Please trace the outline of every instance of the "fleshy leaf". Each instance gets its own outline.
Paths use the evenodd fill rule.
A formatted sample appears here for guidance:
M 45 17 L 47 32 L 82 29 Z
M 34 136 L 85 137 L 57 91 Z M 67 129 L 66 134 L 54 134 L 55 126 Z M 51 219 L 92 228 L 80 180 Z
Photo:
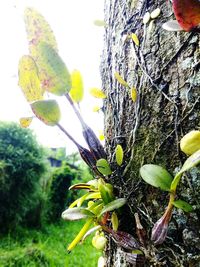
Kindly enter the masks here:
M 111 218 L 112 228 L 115 232 L 116 231 L 118 230 L 119 222 L 118 217 L 116 213 L 117 212 L 113 212 Z
M 136 34 L 134 32 L 133 34 L 132 32 L 131 37 L 133 41 L 136 45 L 137 46 L 139 46 L 139 40 Z
M 19 81 L 19 85 L 21 88 L 24 94 L 27 101 L 30 102 L 43 99 L 43 91 L 41 88 L 41 84 L 38 75 L 38 69 L 32 57 L 28 56 L 24 56 L 20 59 L 18 69 Z
M 121 145 L 118 144 L 115 149 L 115 151 L 116 161 L 119 166 L 121 166 L 123 162 L 123 159 L 124 153 Z
M 112 201 L 114 200 L 113 187 L 111 184 L 107 183 L 104 182 L 103 179 L 99 179 L 98 182 L 98 189 L 101 195 L 101 197 L 104 203 L 107 204 Z
M 72 99 L 75 103 L 78 103 L 82 101 L 84 93 L 83 87 L 83 83 L 82 78 L 80 71 L 76 70 L 74 70 L 71 75 L 72 86 L 70 91 L 69 93 Z
M 20 119 L 20 123 L 21 127 L 26 128 L 28 128 L 30 125 L 33 119 L 33 117 L 23 117 L 21 118 Z
M 179 199 L 179 200 L 174 201 L 173 204 L 175 207 L 181 209 L 186 212 L 190 212 L 193 211 L 193 207 L 188 203 L 184 201 Z
M 107 160 L 102 158 L 103 159 L 99 159 L 96 164 L 98 171 L 104 175 L 110 175 L 112 172 L 109 164 Z
M 31 107 L 34 113 L 37 117 L 39 119 L 49 126 L 53 126 L 57 124 L 59 121 L 61 116 L 59 107 L 56 101 L 54 100 L 42 100 L 40 101 L 32 102 Z
M 135 101 L 136 103 L 137 97 L 137 91 L 135 87 L 134 87 L 132 88 L 131 89 L 131 97 L 134 103 Z
M 128 84 L 121 76 L 118 72 L 115 72 L 114 77 L 115 75 L 116 80 L 122 85 L 126 87 L 129 87 Z
M 69 72 L 65 64 L 59 55 L 53 47 L 46 43 L 41 43 L 38 47 L 38 56 L 36 60 L 36 63 L 38 67 L 40 80 L 41 80 L 42 86 L 43 89 L 52 93 L 59 96 L 68 93 L 71 88 L 71 77 Z
M 69 253 L 70 253 L 81 240 L 86 233 L 89 229 L 93 222 L 93 218 L 88 218 L 86 222 L 79 232 L 78 234 L 70 244 L 67 249 Z
M 94 106 L 92 110 L 93 112 L 97 112 L 100 111 L 101 107 L 99 106 Z
M 171 189 L 172 191 L 176 190 L 176 188 L 180 180 L 183 173 L 196 166 L 199 164 L 200 164 L 200 150 L 197 151 L 188 158 L 183 165 L 181 169 L 176 175 L 174 178 L 173 182 L 171 184 Z
M 106 205 L 104 207 L 99 215 L 99 217 L 103 215 L 103 214 L 107 212 L 112 211 L 121 207 L 126 204 L 126 199 L 124 198 L 119 198 L 115 200 L 114 200 Z
M 81 207 L 77 207 L 73 208 L 69 208 L 62 213 L 62 218 L 65 220 L 69 220 L 71 221 L 83 219 L 89 217 L 93 217 L 94 215 L 93 213 L 86 209 Z
M 140 174 L 144 181 L 149 184 L 153 186 L 161 189 L 165 191 L 169 191 L 170 189 L 171 183 L 173 179 L 169 172 L 163 168 L 157 165 L 151 164 L 145 164 L 147 165 L 143 165 L 140 169 Z
M 176 19 L 181 27 L 186 31 L 189 31 L 198 26 L 199 23 L 200 25 L 200 1 L 198 0 L 172 0 L 173 8 Z
M 105 99 L 106 97 L 105 93 L 100 89 L 98 88 L 91 88 L 90 91 L 89 91 L 92 96 L 98 98 Z
M 194 130 L 192 131 L 191 131 L 185 135 L 183 137 L 180 142 L 180 147 L 183 152 L 188 155 L 192 155 L 194 153 L 198 150 L 200 149 L 200 131 Z
M 99 133 L 99 140 L 101 141 L 105 140 L 105 137 L 102 130 L 100 130 Z
M 53 32 L 49 25 L 42 15 L 34 9 L 32 8 L 27 8 L 26 10 L 25 8 L 24 19 L 25 25 L 26 27 L 27 37 L 29 44 L 29 50 L 31 55 L 35 58 L 37 58 L 38 48 L 37 50 L 38 45 L 39 45 L 44 42 L 48 43 L 51 47 L 57 50 L 57 46 L 55 37 L 54 36 Z
M 94 20 L 94 25 L 97 26 L 102 27 L 106 27 L 107 26 L 104 20 Z
M 162 28 L 168 31 L 183 31 L 183 29 L 178 23 L 176 20 L 171 20 L 169 21 L 168 21 L 162 25 Z

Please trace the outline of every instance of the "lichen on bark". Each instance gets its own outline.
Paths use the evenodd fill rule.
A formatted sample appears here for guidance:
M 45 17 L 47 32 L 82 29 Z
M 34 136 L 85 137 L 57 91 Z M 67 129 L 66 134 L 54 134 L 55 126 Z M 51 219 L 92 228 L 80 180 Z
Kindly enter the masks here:
M 200 266 L 200 251 L 199 244 L 200 228 L 199 224 L 200 216 L 199 206 L 200 200 L 199 169 L 197 168 L 183 177 L 181 185 L 177 194 L 195 207 L 195 211 L 189 214 L 185 214 L 179 210 L 174 211 L 167 238 L 163 245 L 154 246 L 150 240 L 150 235 L 153 224 L 162 216 L 167 203 L 167 194 L 144 183 L 139 176 L 139 168 L 146 163 L 153 163 L 163 166 L 173 174 L 179 169 L 186 157 L 179 149 L 180 138 L 189 131 L 200 127 L 200 106 L 199 102 L 200 70 L 199 60 L 200 56 L 199 46 L 200 42 L 200 35 L 195 33 L 175 32 L 168 32 L 162 29 L 162 24 L 173 17 L 170 1 L 146 1 L 105 0 L 105 19 L 107 26 L 105 30 L 105 44 L 102 57 L 101 72 L 103 89 L 108 96 L 104 103 L 105 123 L 106 149 L 109 156 L 109 160 L 114 171 L 109 181 L 114 185 L 117 195 L 128 198 L 128 207 L 121 217 L 121 229 L 128 232 L 137 237 L 135 230 L 134 213 L 138 212 L 142 222 L 147 232 L 147 258 L 145 266 Z M 111 240 L 111 246 L 105 251 L 108 258 L 107 266 L 129 266 L 127 261 L 123 258 L 121 265 L 116 265 L 123 256 L 123 249 L 117 248 Z M 137 88 L 137 100 L 135 104 L 132 100 L 128 89 L 119 84 L 114 76 L 115 71 L 119 73 L 129 84 Z M 147 11 L 151 12 L 158 7 L 162 10 L 159 17 L 155 19 L 153 28 L 149 32 L 149 24 L 143 26 L 142 19 Z M 125 153 L 125 160 L 120 168 L 114 161 L 114 151 L 117 144 L 121 144 Z M 135 46 L 132 40 L 126 37 L 134 31 L 140 40 L 139 47 Z

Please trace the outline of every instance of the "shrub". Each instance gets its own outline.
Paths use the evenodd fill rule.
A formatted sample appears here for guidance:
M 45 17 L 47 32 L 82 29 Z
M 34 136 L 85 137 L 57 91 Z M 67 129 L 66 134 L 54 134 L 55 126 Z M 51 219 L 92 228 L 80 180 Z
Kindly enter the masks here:
M 17 225 L 29 225 L 33 224 L 35 226 L 40 224 L 41 211 L 39 211 L 43 200 L 41 191 L 40 180 L 45 171 L 44 155 L 43 150 L 38 144 L 30 129 L 24 129 L 13 123 L 0 122 L 0 208 L 0 231 L 6 231 L 10 229 L 15 229 Z

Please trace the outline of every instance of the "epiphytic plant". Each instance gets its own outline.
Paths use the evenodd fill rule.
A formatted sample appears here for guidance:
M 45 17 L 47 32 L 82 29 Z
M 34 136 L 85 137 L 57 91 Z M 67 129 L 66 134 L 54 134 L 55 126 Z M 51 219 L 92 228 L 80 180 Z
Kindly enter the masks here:
M 21 118 L 20 122 L 23 127 L 28 127 L 34 117 L 36 117 L 49 126 L 57 126 L 76 146 L 82 158 L 94 173 L 95 179 L 90 181 L 86 184 L 78 184 L 71 186 L 71 190 L 83 189 L 88 190 L 83 196 L 73 202 L 62 214 L 63 220 L 73 220 L 86 219 L 86 222 L 78 234 L 68 247 L 68 253 L 80 242 L 84 240 L 90 233 L 96 232 L 92 242 L 95 247 L 99 249 L 105 248 L 106 240 L 104 232 L 110 233 L 118 245 L 130 249 L 138 248 L 138 244 L 132 236 L 124 232 L 118 231 L 118 209 L 122 207 L 126 202 L 126 198 L 115 198 L 113 191 L 113 186 L 105 181 L 112 173 L 106 154 L 102 145 L 91 128 L 86 124 L 77 107 L 83 98 L 83 82 L 80 72 L 76 70 L 70 74 L 65 64 L 59 54 L 55 38 L 50 27 L 43 17 L 38 12 L 31 8 L 25 10 L 25 22 L 29 45 L 29 54 L 22 57 L 19 62 L 19 84 L 35 116 L 28 117 Z M 81 124 L 83 136 L 87 144 L 89 149 L 81 146 L 66 130 L 60 123 L 61 112 L 58 104 L 56 100 L 47 98 L 46 92 L 59 96 L 64 96 L 71 106 Z M 116 160 L 119 166 L 123 163 L 123 149 L 119 144 L 116 148 Z M 102 98 L 106 98 L 105 93 L 97 88 L 93 88 L 91 92 L 95 97 Z
M 183 174 L 199 164 L 200 164 L 200 131 L 191 131 L 182 138 L 180 142 L 180 147 L 183 152 L 190 156 L 184 163 L 182 167 L 177 174 L 173 177 L 171 175 L 168 171 L 161 167 L 157 165 L 149 164 L 143 165 L 140 170 L 140 173 L 145 182 L 153 186 L 162 189 L 160 190 L 168 191 L 170 196 L 168 205 L 164 214 L 155 224 L 152 230 L 152 234 L 151 238 L 154 243 L 159 244 L 163 243 L 166 237 L 169 223 L 172 215 L 173 207 L 181 209 L 185 212 L 190 212 L 194 209 L 190 204 L 180 199 L 176 199 L 176 193 L 177 187 L 180 181 Z

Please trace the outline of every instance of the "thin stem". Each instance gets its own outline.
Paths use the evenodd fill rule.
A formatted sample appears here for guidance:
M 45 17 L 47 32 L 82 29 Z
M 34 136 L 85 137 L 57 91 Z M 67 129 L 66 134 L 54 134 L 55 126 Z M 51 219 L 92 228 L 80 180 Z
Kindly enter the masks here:
M 78 118 L 83 128 L 87 128 L 85 127 L 87 126 L 82 117 L 80 113 L 76 107 L 75 106 L 69 94 L 65 94 L 66 97 L 74 111 Z
M 58 128 L 72 141 L 79 149 L 80 146 L 70 134 L 58 123 L 57 124 Z

